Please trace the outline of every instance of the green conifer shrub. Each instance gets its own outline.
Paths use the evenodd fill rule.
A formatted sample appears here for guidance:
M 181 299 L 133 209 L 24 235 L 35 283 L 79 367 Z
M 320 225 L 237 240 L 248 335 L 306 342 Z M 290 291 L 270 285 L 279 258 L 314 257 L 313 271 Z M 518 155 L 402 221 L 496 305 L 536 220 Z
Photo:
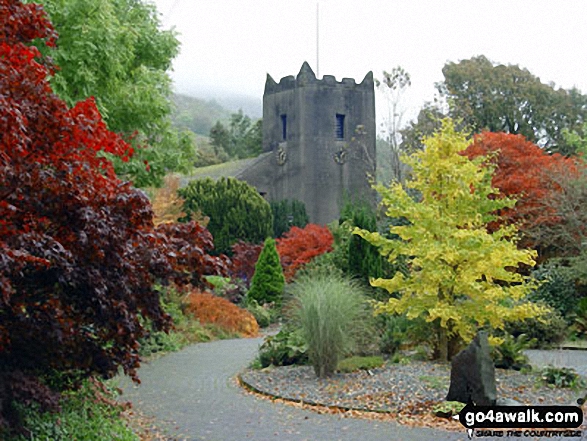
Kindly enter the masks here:
M 275 240 L 268 237 L 265 241 L 264 247 L 255 266 L 255 272 L 252 279 L 250 289 L 247 295 L 249 299 L 253 299 L 260 305 L 273 302 L 277 305 L 281 304 L 283 292 L 285 285 L 285 280 L 282 269 L 278 252 L 277 252 Z
M 210 178 L 192 181 L 185 187 L 179 190 L 178 194 L 184 199 L 183 210 L 186 215 L 181 221 L 191 220 L 192 216 L 199 212 L 203 215 L 209 217 L 208 231 L 213 235 L 216 253 L 231 254 L 231 246 L 239 240 L 254 243 L 259 243 L 272 234 L 272 219 L 271 208 L 255 188 L 244 182 L 236 179 L 223 177 L 216 182 Z
M 301 201 L 297 200 L 289 200 L 285 199 L 280 201 L 272 202 L 270 204 L 273 216 L 273 237 L 277 238 L 282 236 L 285 233 L 290 230 L 291 227 L 296 226 L 303 229 L 309 222 L 309 218 L 306 212 L 305 204 Z

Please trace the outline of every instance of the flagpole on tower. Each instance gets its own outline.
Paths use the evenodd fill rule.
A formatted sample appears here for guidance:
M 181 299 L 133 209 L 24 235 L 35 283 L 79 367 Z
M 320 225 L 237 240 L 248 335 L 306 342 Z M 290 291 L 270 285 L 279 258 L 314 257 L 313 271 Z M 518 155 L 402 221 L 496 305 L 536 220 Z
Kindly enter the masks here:
M 316 7 L 316 65 L 317 75 L 319 78 L 319 3 L 317 0 Z

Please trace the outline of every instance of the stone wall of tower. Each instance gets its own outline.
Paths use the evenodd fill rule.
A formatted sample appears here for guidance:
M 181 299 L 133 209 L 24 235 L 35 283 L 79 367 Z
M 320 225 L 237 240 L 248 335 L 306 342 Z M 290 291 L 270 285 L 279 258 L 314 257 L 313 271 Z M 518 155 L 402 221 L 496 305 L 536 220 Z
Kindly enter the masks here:
M 298 199 L 305 203 L 311 222 L 326 224 L 338 218 L 345 193 L 353 197 L 374 203 L 374 194 L 369 184 L 368 175 L 375 176 L 375 143 L 376 135 L 373 73 L 369 73 L 359 85 L 352 79 L 346 78 L 339 82 L 332 76 L 324 76 L 322 80 L 317 79 L 308 64 L 304 63 L 297 77 L 290 76 L 282 78 L 277 84 L 268 74 L 263 101 L 263 144 L 264 160 L 240 177 L 254 185 L 271 200 Z

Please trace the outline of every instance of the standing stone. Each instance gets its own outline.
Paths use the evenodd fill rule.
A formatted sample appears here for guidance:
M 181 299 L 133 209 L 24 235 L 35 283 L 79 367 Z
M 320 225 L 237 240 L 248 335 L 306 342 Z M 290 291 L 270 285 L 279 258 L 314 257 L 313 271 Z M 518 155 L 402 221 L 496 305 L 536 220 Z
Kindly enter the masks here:
M 452 361 L 450 386 L 446 401 L 458 401 L 464 403 L 472 403 L 476 405 L 485 406 L 494 405 L 496 401 L 495 367 L 490 354 L 487 331 L 480 331 L 475 337 L 469 346 L 457 354 Z

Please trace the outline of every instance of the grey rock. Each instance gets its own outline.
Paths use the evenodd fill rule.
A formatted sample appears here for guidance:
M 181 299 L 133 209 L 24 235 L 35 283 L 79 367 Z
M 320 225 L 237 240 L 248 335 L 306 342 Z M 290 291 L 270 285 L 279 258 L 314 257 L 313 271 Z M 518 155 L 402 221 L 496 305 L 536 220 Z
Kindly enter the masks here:
M 469 346 L 457 354 L 452 360 L 450 386 L 446 401 L 456 401 L 478 405 L 486 406 L 495 404 L 496 400 L 495 368 L 490 353 L 487 331 L 480 331 L 476 336 Z

